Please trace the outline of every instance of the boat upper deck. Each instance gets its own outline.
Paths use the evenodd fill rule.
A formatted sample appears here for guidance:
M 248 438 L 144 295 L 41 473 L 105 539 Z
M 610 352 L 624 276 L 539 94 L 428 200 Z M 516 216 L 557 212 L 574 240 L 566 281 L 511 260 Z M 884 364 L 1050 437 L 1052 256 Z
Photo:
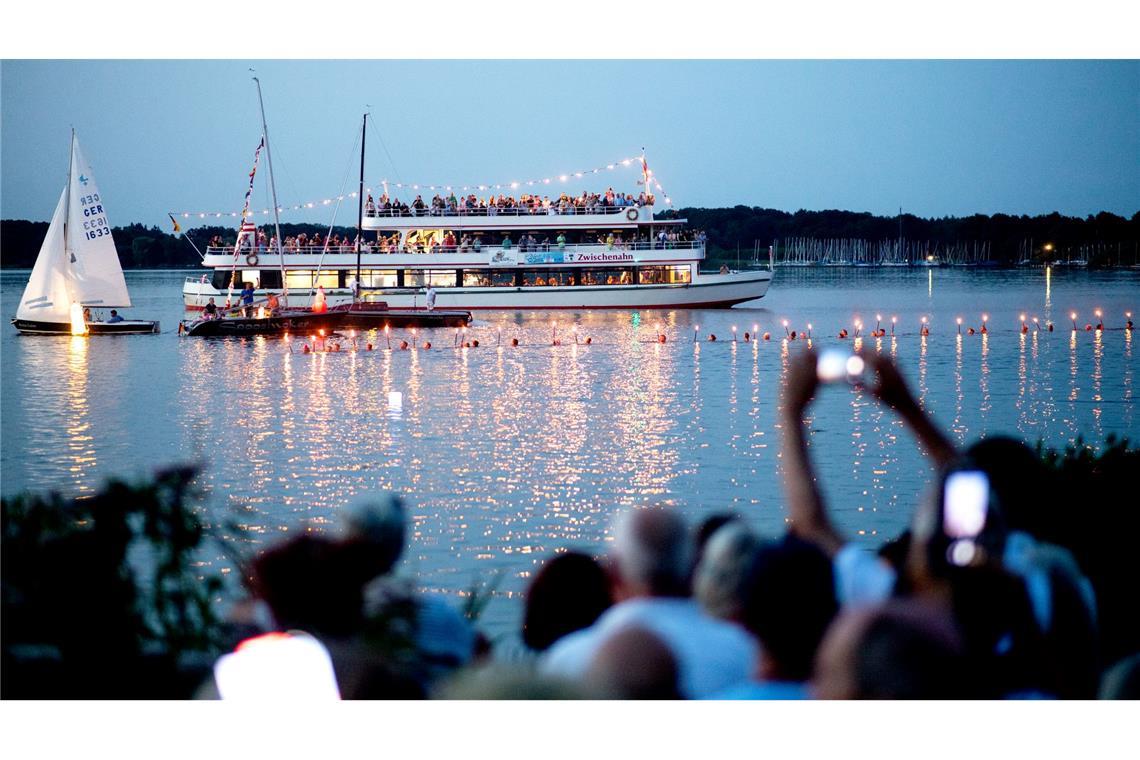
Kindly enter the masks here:
M 423 229 L 480 230 L 596 229 L 629 229 L 647 225 L 683 225 L 684 219 L 654 220 L 652 205 L 605 206 L 593 206 L 560 208 L 556 206 L 515 207 L 437 208 L 376 209 L 365 211 L 362 225 L 364 230 L 400 230 Z

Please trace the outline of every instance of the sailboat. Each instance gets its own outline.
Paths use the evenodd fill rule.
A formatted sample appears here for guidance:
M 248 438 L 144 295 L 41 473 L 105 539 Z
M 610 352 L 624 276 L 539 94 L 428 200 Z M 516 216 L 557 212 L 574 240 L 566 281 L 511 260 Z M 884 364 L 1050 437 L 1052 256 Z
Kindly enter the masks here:
M 242 213 L 242 220 L 234 250 L 226 310 L 216 316 L 204 315 L 197 319 L 180 321 L 178 333 L 191 337 L 242 337 L 255 335 L 310 334 L 318 331 L 321 335 L 347 327 L 369 329 L 384 327 L 461 327 L 471 323 L 470 311 L 420 310 L 410 309 L 390 310 L 386 302 L 344 304 L 330 309 L 325 306 L 324 291 L 319 288 L 312 307 L 288 307 L 288 279 L 285 274 L 279 219 L 271 153 L 259 79 L 255 76 L 262 119 L 262 139 L 255 153 L 253 170 L 249 173 L 249 184 Z M 269 307 L 268 299 L 254 311 L 251 304 L 238 310 L 229 307 L 238 269 L 238 260 L 243 251 L 251 251 L 246 262 L 256 266 L 258 248 L 256 226 L 248 220 L 250 199 L 261 148 L 265 149 L 273 197 L 275 234 L 269 255 L 277 256 L 283 290 L 278 307 Z M 364 143 L 368 121 L 365 114 L 362 129 L 360 191 L 358 199 L 358 218 L 356 248 L 357 257 L 356 282 L 360 282 L 360 243 L 362 236 L 364 181 Z
M 117 335 L 159 333 L 158 321 L 128 320 L 117 316 L 117 309 L 130 308 L 131 302 L 112 237 L 103 198 L 73 130 L 68 180 L 61 194 L 12 324 L 23 334 Z M 92 310 L 97 310 L 98 319 L 91 320 Z

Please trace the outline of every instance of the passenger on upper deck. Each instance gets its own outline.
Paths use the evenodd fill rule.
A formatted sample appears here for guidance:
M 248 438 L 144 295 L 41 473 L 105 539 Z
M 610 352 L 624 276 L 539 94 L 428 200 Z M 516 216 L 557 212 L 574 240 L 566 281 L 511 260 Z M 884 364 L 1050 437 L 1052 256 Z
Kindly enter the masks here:
M 463 215 L 474 214 L 492 216 L 501 215 L 544 214 L 586 214 L 611 213 L 615 209 L 637 206 L 654 206 L 654 196 L 643 191 L 635 198 L 631 194 L 615 192 L 611 186 L 603 193 L 592 193 L 584 191 L 576 198 L 564 193 L 554 200 L 547 196 L 524 194 L 519 196 L 491 195 L 485 200 L 479 199 L 474 193 L 459 199 L 452 190 L 446 198 L 436 194 L 428 205 L 418 194 L 410 209 L 397 199 L 391 202 L 386 194 L 382 195 L 378 203 L 367 205 L 366 215 L 387 217 L 402 216 L 445 215 Z

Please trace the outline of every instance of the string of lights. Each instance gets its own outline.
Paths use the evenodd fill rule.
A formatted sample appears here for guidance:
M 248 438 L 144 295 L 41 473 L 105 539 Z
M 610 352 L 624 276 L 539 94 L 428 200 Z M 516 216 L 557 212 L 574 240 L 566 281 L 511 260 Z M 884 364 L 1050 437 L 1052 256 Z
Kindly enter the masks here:
M 621 159 L 599 167 L 540 178 L 518 181 L 478 184 L 438 184 L 382 181 L 374 184 L 389 192 L 393 188 L 412 191 L 483 192 L 550 186 L 631 166 L 639 167 L 643 172 L 647 186 L 652 186 L 664 200 L 666 205 L 671 205 L 671 200 L 652 171 L 645 163 L 643 157 Z M 315 209 L 358 197 L 354 191 L 347 194 L 289 205 L 278 206 L 278 213 Z M 181 211 L 169 213 L 173 216 L 185 219 L 205 219 L 238 218 L 243 216 L 243 211 Z M 244 216 L 269 215 L 273 209 L 265 208 L 258 210 L 251 209 L 244 212 Z M 367 187 L 366 191 L 370 196 L 374 191 L 373 187 Z

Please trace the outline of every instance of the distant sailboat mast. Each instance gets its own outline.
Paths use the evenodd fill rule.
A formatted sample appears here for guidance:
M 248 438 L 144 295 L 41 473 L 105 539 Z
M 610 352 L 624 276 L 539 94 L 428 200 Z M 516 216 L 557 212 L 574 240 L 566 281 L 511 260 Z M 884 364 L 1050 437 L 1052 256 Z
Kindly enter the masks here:
M 257 86 L 260 110 L 262 118 L 271 190 L 275 225 L 275 237 L 276 251 L 280 265 L 282 288 L 282 305 L 286 305 L 288 297 L 288 286 L 285 274 L 282 241 L 279 223 L 279 208 L 276 194 L 270 144 L 264 110 L 262 94 L 259 80 L 256 76 L 252 78 Z
M 362 236 L 362 223 L 364 203 L 364 181 L 365 159 L 365 148 L 367 121 L 367 112 L 363 117 L 363 122 L 361 140 L 361 151 L 360 174 L 358 194 L 358 221 L 355 247 L 356 251 L 356 271 L 355 278 L 356 286 L 355 290 L 358 292 L 361 286 L 361 258 Z M 354 291 L 354 300 L 356 295 Z

